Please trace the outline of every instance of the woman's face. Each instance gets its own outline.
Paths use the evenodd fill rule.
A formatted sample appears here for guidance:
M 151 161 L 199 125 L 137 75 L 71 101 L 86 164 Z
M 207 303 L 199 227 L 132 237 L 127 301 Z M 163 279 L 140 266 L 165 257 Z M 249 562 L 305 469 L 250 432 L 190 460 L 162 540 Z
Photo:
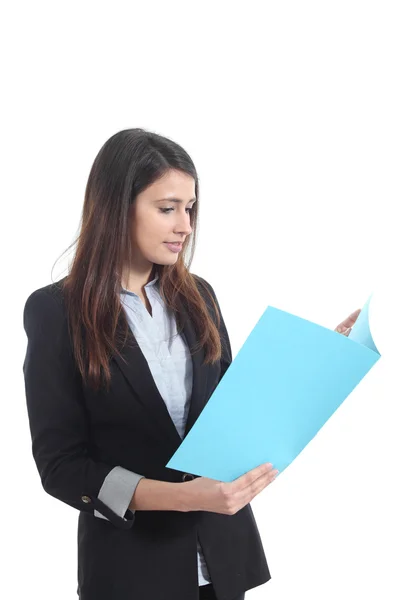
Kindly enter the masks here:
M 139 194 L 130 208 L 130 213 L 132 225 L 131 233 L 133 257 L 133 264 L 141 269 L 152 268 L 153 263 L 164 265 L 174 264 L 178 258 L 179 252 L 175 252 L 169 248 L 166 242 L 183 242 L 192 231 L 190 223 L 190 211 L 195 201 L 195 180 L 190 176 L 177 170 L 170 170 L 165 175 Z

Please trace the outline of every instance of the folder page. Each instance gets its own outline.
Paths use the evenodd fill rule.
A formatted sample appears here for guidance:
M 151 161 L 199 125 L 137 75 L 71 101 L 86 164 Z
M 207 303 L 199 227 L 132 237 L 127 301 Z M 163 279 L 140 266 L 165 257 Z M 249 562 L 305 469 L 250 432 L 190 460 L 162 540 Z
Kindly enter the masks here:
M 369 326 L 369 311 L 370 295 L 348 337 L 282 310 L 268 306 L 242 346 L 192 428 L 168 463 L 166 467 L 226 482 L 230 482 L 262 463 L 271 462 L 280 473 L 295 459 L 379 359 L 380 355 L 374 343 Z

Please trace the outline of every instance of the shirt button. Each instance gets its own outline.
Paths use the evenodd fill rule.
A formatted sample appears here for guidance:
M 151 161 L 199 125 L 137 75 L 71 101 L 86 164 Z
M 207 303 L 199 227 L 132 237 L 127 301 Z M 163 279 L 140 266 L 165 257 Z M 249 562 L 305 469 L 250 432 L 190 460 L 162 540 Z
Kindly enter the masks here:
M 91 498 L 88 496 L 85 495 L 81 497 L 82 501 L 86 503 L 90 503 L 91 502 Z
M 188 480 L 192 480 L 194 479 L 194 475 L 186 473 L 182 476 L 182 480 L 183 482 Z

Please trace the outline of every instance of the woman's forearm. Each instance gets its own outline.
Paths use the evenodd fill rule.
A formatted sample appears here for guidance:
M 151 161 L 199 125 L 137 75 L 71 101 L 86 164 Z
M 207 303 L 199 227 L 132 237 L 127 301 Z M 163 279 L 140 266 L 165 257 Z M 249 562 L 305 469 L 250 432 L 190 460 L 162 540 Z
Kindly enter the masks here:
M 186 496 L 186 489 L 184 483 L 176 483 L 142 478 L 139 482 L 133 495 L 129 508 L 133 510 L 165 510 L 187 512 L 191 510 L 188 505 L 188 499 Z

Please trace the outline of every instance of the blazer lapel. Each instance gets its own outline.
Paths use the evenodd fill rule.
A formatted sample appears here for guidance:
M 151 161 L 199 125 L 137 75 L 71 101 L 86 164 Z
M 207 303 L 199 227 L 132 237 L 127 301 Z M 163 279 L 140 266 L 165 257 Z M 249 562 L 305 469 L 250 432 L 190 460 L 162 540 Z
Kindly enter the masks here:
M 179 446 L 182 440 L 169 413 L 165 403 L 156 385 L 146 359 L 130 329 L 129 334 L 125 345 L 119 349 L 123 358 L 122 360 L 116 353 L 112 357 L 129 383 L 137 399 L 149 413 L 149 417 L 154 425 L 159 431 L 161 439 L 169 439 L 175 447 Z M 193 375 L 193 384 L 189 412 L 184 434 L 186 436 L 198 417 L 206 402 L 206 386 L 208 370 L 207 365 L 203 365 L 204 351 L 202 347 L 192 355 Z M 180 301 L 180 311 L 183 315 L 184 320 L 183 331 L 190 349 L 196 344 L 197 340 L 193 325 L 186 310 Z

